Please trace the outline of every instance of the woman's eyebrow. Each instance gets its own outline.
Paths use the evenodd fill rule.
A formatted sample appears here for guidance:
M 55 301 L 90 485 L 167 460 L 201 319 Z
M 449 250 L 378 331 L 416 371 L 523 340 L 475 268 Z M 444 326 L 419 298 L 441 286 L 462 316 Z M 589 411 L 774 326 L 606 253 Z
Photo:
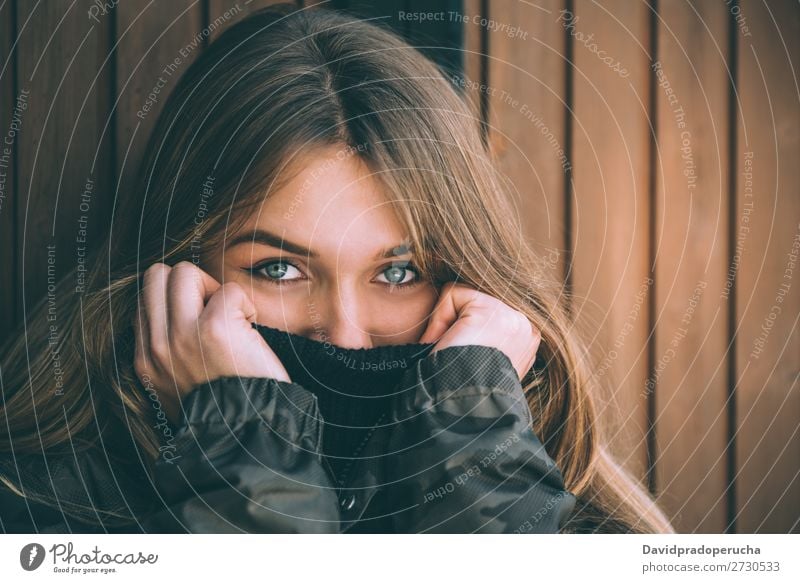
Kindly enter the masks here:
M 409 254 L 413 254 L 413 246 L 409 244 L 402 243 L 402 244 L 389 248 L 382 252 L 379 252 L 375 257 L 375 259 L 384 259 Z
M 306 255 L 313 258 L 319 257 L 317 253 L 298 244 L 288 241 L 277 235 L 261 229 L 257 229 L 249 233 L 243 233 L 234 237 L 227 245 L 230 248 L 243 243 L 261 243 L 299 255 Z
M 303 255 L 313 258 L 319 257 L 318 253 L 299 244 L 287 240 L 275 234 L 262 229 L 257 229 L 249 233 L 243 233 L 232 238 L 226 247 L 230 248 L 243 243 L 259 243 L 271 246 L 294 254 Z M 411 245 L 405 243 L 388 248 L 376 254 L 375 259 L 384 259 L 413 253 L 413 249 Z

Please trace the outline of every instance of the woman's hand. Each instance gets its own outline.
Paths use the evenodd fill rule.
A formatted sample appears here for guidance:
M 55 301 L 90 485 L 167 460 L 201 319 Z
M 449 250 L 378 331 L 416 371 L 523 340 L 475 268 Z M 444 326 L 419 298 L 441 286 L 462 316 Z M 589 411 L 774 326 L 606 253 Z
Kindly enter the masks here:
M 153 265 L 144 273 L 144 282 L 134 323 L 136 342 L 134 362 L 134 370 L 144 385 L 155 389 L 169 418 L 175 422 L 180 418 L 179 400 L 197 385 L 225 376 L 269 378 L 289 382 L 289 376 L 279 359 L 250 323 L 256 320 L 256 309 L 243 288 L 235 283 L 221 284 L 191 262 L 181 262 L 172 267 L 159 262 Z
M 453 346 L 476 345 L 490 346 L 498 349 L 507 355 L 514 366 L 520 379 L 524 378 L 535 360 L 541 337 L 540 332 L 533 326 L 525 315 L 491 296 L 464 285 L 449 282 L 444 284 L 425 331 L 419 341 L 421 343 L 436 343 L 432 352 Z

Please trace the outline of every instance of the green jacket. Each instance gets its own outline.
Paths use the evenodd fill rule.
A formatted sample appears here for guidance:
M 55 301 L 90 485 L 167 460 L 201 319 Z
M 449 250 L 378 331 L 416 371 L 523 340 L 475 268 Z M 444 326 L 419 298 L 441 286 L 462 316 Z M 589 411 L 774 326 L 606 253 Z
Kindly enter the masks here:
M 421 359 L 405 373 L 391 413 L 377 424 L 358 452 L 342 488 L 335 488 L 321 450 L 324 431 L 315 396 L 298 384 L 263 378 L 224 377 L 197 388 L 184 399 L 185 418 L 166 442 L 151 474 L 132 471 L 142 460 L 119 460 L 118 452 L 36 457 L 2 458 L 2 474 L 15 488 L 0 486 L 0 525 L 5 532 L 205 532 L 332 533 L 348 532 L 529 533 L 558 533 L 574 509 L 577 499 L 565 489 L 562 475 L 531 428 L 531 416 L 517 374 L 507 356 L 495 348 L 474 345 L 446 348 Z M 47 501 L 57 494 L 57 504 Z

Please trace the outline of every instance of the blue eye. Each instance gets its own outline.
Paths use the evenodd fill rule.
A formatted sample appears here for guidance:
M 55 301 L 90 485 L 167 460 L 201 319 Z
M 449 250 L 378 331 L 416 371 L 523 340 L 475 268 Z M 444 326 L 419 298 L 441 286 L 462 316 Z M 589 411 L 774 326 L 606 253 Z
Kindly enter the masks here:
M 385 281 L 381 282 L 393 286 L 403 286 L 412 285 L 418 281 L 418 274 L 415 269 L 411 268 L 409 263 L 398 263 L 390 266 L 383 270 L 379 276 L 385 277 Z M 407 279 L 409 275 L 412 279 Z
M 270 261 L 248 269 L 252 273 L 262 278 L 271 283 L 281 283 L 294 280 L 303 279 L 302 274 L 296 266 L 289 262 L 284 260 L 278 261 Z
M 270 284 L 282 285 L 307 279 L 296 265 L 286 260 L 269 260 L 253 267 L 245 268 L 248 272 Z M 395 262 L 378 274 L 378 282 L 387 285 L 389 290 L 412 287 L 420 281 L 419 272 L 408 262 Z

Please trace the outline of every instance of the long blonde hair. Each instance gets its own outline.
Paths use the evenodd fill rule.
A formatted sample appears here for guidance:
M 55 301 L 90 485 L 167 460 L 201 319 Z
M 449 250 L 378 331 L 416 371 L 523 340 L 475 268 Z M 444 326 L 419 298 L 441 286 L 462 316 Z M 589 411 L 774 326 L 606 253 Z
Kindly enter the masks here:
M 436 66 L 388 30 L 330 10 L 299 10 L 288 4 L 257 11 L 224 32 L 187 70 L 168 99 L 151 136 L 138 180 L 123 196 L 107 242 L 99 252 L 80 294 L 75 290 L 73 272 L 57 287 L 59 335 L 49 334 L 46 299 L 29 316 L 24 331 L 2 351 L 2 417 L 9 431 L 0 438 L 0 453 L 24 453 L 95 447 L 101 440 L 107 451 L 132 441 L 148 463 L 157 455 L 158 438 L 152 426 L 153 406 L 133 371 L 133 318 L 143 272 L 154 262 L 202 261 L 203 253 L 223 243 L 225 233 L 234 232 L 250 208 L 290 176 L 296 161 L 319 146 L 340 145 L 358 153 L 384 185 L 417 253 L 416 262 L 422 273 L 438 283 L 457 280 L 493 296 L 525 314 L 543 334 L 539 354 L 546 366 L 526 376 L 523 384 L 538 434 L 579 503 L 564 532 L 673 532 L 669 522 L 642 485 L 613 460 L 607 449 L 596 405 L 598 387 L 563 304 L 562 286 L 542 276 L 541 261 L 516 227 L 505 184 L 481 138 L 479 126 L 465 100 Z M 60 391 L 54 388 L 53 357 L 58 353 Z M 7 486 L 14 487 L 13 475 L 0 475 Z

